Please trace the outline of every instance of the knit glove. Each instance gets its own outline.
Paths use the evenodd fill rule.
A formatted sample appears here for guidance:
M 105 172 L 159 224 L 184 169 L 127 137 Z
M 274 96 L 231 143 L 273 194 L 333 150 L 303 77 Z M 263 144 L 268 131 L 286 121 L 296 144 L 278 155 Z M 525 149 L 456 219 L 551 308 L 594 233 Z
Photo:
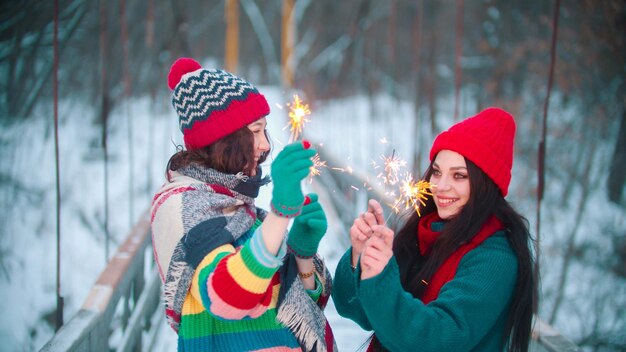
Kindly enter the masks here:
M 325 233 L 328 227 L 328 223 L 323 209 L 321 205 L 318 201 L 318 196 L 313 193 L 309 193 L 305 199 L 301 214 L 296 217 L 289 233 L 287 243 L 291 251 L 298 257 L 309 258 L 316 254 L 321 240 Z
M 271 172 L 273 183 L 272 201 L 270 203 L 272 211 L 278 216 L 290 218 L 296 216 L 300 213 L 304 199 L 301 187 L 301 181 L 310 173 L 310 168 L 313 164 L 312 158 L 317 152 L 313 149 L 309 149 L 310 143 L 306 141 L 301 142 L 296 142 L 288 145 L 280 152 L 272 163 Z

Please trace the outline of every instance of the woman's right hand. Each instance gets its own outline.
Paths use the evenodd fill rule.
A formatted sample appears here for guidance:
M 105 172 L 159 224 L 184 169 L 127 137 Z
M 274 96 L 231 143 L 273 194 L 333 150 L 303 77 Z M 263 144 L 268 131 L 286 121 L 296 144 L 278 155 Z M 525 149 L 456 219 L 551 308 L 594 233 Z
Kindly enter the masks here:
M 301 187 L 301 182 L 310 173 L 310 168 L 313 164 L 312 158 L 316 153 L 315 149 L 310 149 L 310 143 L 306 141 L 298 141 L 284 147 L 274 160 L 271 167 L 271 176 L 273 180 L 273 186 L 271 206 L 273 211 L 278 215 L 284 217 L 292 217 L 297 215 L 301 210 L 304 200 L 304 196 Z
M 350 229 L 350 237 L 352 248 L 351 266 L 355 267 L 368 239 L 369 239 L 373 232 L 372 227 L 376 225 L 382 225 L 385 223 L 382 206 L 375 199 L 370 199 L 368 203 L 368 210 L 355 219 L 351 228 Z

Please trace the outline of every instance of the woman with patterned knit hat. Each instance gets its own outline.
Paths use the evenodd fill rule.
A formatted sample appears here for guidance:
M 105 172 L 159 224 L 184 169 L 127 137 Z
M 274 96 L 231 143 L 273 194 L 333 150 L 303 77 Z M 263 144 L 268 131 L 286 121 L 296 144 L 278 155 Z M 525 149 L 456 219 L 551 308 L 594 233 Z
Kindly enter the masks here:
M 266 128 L 269 106 L 264 96 L 251 84 L 225 71 L 214 69 L 205 69 L 193 59 L 181 58 L 172 65 L 168 78 L 169 87 L 173 90 L 172 103 L 178 115 L 186 149 L 175 153 L 168 162 L 166 173 L 167 181 L 154 197 L 151 212 L 152 237 L 155 257 L 163 284 L 163 296 L 167 320 L 178 335 L 178 351 L 336 351 L 333 335 L 322 311 L 330 295 L 332 280 L 322 261 L 316 254 L 319 243 L 327 229 L 327 221 L 316 194 L 303 195 L 300 182 L 308 175 L 315 152 L 306 141 L 289 144 L 277 155 L 271 166 L 273 185 L 270 213 L 254 206 L 261 185 L 269 183 L 269 178 L 261 175 L 260 165 L 268 156 L 270 149 Z M 293 218 L 291 229 L 287 231 L 289 223 Z
M 536 283 L 533 278 L 534 261 L 527 221 L 505 200 L 511 178 L 515 125 L 513 117 L 503 109 L 489 108 L 456 124 L 436 137 L 430 152 L 430 165 L 422 178 L 430 183 L 432 195 L 418 211 L 413 210 L 396 234 L 386 226 L 382 209 L 378 202 L 370 200 L 368 210 L 354 221 L 350 234 L 352 246 L 341 259 L 336 270 L 332 297 L 338 312 L 373 333 L 367 351 L 527 351 L 530 341 L 533 308 L 536 303 Z

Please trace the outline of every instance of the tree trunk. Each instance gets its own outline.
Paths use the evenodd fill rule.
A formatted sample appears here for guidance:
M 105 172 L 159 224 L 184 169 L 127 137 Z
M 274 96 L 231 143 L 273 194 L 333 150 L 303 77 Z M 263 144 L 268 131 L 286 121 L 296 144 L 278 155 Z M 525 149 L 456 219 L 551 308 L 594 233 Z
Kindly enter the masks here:
M 607 190 L 609 199 L 616 204 L 621 204 L 624 202 L 626 177 L 626 110 L 622 110 L 622 117 L 614 150 L 609 172 Z
M 413 51 L 412 69 L 411 70 L 413 77 L 412 82 L 414 89 L 414 115 L 416 119 L 414 126 L 414 135 L 415 137 L 413 141 L 414 145 L 412 158 L 413 162 L 412 168 L 416 173 L 416 175 L 422 175 L 422 171 L 421 168 L 423 151 L 420 149 L 423 144 L 423 139 L 422 114 L 420 113 L 421 103 L 421 79 L 420 70 L 421 66 L 422 40 L 423 6 L 423 1 L 419 0 L 415 13 L 412 33 L 413 43 L 412 47 Z

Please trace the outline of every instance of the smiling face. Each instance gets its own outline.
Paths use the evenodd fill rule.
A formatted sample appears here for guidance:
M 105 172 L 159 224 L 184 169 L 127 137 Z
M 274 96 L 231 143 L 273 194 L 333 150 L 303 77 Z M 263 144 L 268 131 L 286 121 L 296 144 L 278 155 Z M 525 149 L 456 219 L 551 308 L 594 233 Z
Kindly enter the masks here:
M 266 135 L 266 131 L 265 131 L 267 123 L 266 118 L 264 117 L 248 125 L 248 129 L 252 132 L 254 140 L 253 150 L 254 152 L 254 166 L 251 171 L 252 174 L 249 176 L 255 176 L 259 160 L 263 154 L 270 150 L 270 145 Z
M 465 159 L 461 154 L 448 150 L 441 150 L 437 155 L 433 163 L 433 171 L 429 181 L 434 187 L 432 188 L 434 201 L 440 218 L 445 219 L 449 219 L 458 214 L 468 201 L 470 196 L 470 183 L 468 171 Z

